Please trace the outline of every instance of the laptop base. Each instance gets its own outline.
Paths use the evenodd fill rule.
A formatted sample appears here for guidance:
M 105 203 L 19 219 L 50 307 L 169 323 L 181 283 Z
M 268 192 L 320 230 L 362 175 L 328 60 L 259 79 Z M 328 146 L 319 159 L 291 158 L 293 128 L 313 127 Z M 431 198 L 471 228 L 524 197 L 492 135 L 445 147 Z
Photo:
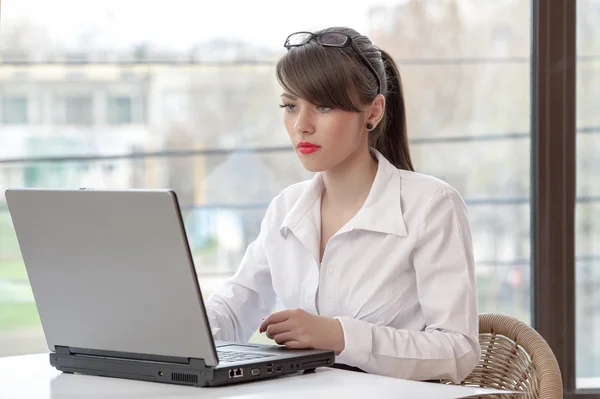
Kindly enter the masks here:
M 271 361 L 262 361 L 240 365 L 220 365 L 216 367 L 207 367 L 202 359 L 169 359 L 173 361 L 141 359 L 136 359 L 134 354 L 117 354 L 113 352 L 106 352 L 102 354 L 99 350 L 90 355 L 85 350 L 73 352 L 70 348 L 63 347 L 56 347 L 56 352 L 50 352 L 50 364 L 58 370 L 67 373 L 74 373 L 97 376 L 176 384 L 200 387 L 213 387 L 265 379 L 302 372 L 310 372 L 319 367 L 333 366 L 335 358 L 325 353 L 320 360 L 313 355 L 304 359 L 300 358 L 278 359 Z

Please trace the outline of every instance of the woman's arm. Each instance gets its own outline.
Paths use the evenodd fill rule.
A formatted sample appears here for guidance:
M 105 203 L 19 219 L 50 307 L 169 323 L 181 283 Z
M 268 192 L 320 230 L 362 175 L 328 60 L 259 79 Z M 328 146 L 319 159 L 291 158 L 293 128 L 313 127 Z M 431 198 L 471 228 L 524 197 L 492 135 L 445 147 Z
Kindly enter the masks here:
M 447 189 L 433 196 L 426 208 L 417 244 L 412 255 L 412 262 L 415 268 L 418 297 L 427 327 L 422 331 L 400 330 L 346 317 L 339 317 L 344 333 L 344 350 L 336 361 L 360 368 L 367 372 L 417 380 L 448 379 L 456 382 L 465 378 L 474 368 L 480 358 L 480 347 L 478 341 L 478 320 L 477 299 L 472 242 L 466 207 L 460 195 L 455 190 Z
M 226 281 L 218 293 L 210 296 L 205 304 L 214 339 L 224 341 L 247 342 L 258 327 L 262 318 L 266 317 L 272 310 L 275 304 L 276 296 L 273 289 L 270 270 L 264 250 L 264 242 L 266 234 L 272 223 L 274 200 L 269 207 L 263 219 L 258 237 L 248 247 L 235 275 Z

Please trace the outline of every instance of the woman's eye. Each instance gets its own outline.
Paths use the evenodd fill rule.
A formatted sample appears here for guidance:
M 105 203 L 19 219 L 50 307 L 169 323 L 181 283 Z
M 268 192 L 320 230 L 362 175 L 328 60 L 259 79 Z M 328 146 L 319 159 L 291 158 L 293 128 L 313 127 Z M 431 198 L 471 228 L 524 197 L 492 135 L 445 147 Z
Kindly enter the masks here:
M 331 107 L 320 105 L 322 106 L 318 106 L 317 109 L 321 112 L 327 112 L 331 110 L 332 109 Z
M 295 105 L 289 104 L 283 104 L 279 106 L 281 107 L 280 108 L 284 109 L 289 112 L 294 110 L 295 109 Z

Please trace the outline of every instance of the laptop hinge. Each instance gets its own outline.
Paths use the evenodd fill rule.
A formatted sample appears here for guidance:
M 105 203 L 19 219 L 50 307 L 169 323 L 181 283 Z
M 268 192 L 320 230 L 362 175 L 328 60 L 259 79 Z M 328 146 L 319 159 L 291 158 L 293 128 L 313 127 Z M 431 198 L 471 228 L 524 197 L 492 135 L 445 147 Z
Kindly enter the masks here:
M 59 355 L 70 355 L 90 357 L 105 358 L 128 361 L 139 361 L 156 362 L 187 365 L 194 362 L 196 365 L 206 367 L 203 359 L 194 359 L 181 357 L 145 354 L 123 352 L 80 348 L 55 345 L 55 352 Z

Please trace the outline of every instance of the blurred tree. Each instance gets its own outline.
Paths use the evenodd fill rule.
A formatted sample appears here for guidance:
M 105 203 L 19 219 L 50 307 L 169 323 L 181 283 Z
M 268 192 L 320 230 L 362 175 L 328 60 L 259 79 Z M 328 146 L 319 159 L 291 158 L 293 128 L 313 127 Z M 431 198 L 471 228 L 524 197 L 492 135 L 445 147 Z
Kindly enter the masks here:
M 0 36 L 0 54 L 6 58 L 15 57 L 15 58 L 47 51 L 51 50 L 52 42 L 45 28 L 27 19 L 10 19 L 2 22 L 2 28 Z

